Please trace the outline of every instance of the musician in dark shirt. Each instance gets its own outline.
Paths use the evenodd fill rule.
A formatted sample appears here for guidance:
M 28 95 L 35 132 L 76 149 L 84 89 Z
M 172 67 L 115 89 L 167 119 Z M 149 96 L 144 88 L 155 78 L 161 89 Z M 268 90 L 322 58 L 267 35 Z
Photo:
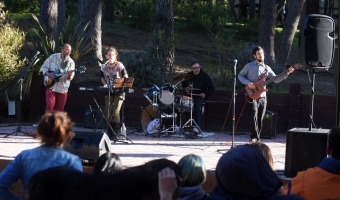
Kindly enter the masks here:
M 207 98 L 208 97 L 215 91 L 215 88 L 210 76 L 202 70 L 202 68 L 198 60 L 194 59 L 191 63 L 191 70 L 193 70 L 186 75 L 192 76 L 193 77 L 189 79 L 182 82 L 183 90 L 183 91 L 185 95 L 190 97 L 192 93 L 193 101 L 193 110 L 194 120 L 197 124 L 199 127 L 199 129 L 195 128 L 193 130 L 194 133 L 198 134 L 201 127 L 201 121 L 202 115 L 204 112 L 204 105 Z
M 269 79 L 275 77 L 274 83 L 278 83 L 287 78 L 289 74 L 294 71 L 294 67 L 288 67 L 287 73 L 279 75 L 281 76 L 276 78 L 276 74 L 273 71 L 269 66 L 264 64 L 264 52 L 262 47 L 258 46 L 252 49 L 252 55 L 255 60 L 245 65 L 243 69 L 239 72 L 238 77 L 239 81 L 245 85 L 251 90 L 255 90 L 257 86 L 256 87 L 256 83 L 265 75 L 267 75 Z M 262 123 L 266 110 L 267 102 L 266 93 L 265 91 L 259 94 L 259 98 L 252 100 L 253 105 L 250 114 L 254 121 L 250 125 L 250 129 L 251 133 L 250 136 L 251 138 L 249 142 L 255 142 L 259 141 L 260 137 L 260 133 L 262 128 Z
M 106 52 L 106 57 L 109 61 L 101 66 L 101 79 L 103 86 L 108 88 L 111 93 L 105 97 L 106 108 L 108 121 L 110 123 L 113 121 L 112 125 L 115 133 L 117 134 L 121 125 L 120 113 L 123 102 L 125 99 L 125 94 L 122 88 L 114 88 L 116 84 L 123 81 L 122 78 L 128 78 L 127 72 L 123 64 L 117 60 L 118 54 L 117 50 L 113 47 L 109 47 Z M 111 129 L 109 127 L 108 131 L 108 135 L 112 138 L 113 134 Z

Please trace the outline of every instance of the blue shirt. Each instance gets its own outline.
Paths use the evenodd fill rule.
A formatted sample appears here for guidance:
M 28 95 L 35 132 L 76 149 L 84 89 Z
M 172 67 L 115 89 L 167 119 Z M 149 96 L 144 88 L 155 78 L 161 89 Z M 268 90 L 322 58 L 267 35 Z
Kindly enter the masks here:
M 72 154 L 66 151 L 60 147 L 51 147 L 46 145 L 42 145 L 42 146 L 35 148 L 23 151 L 19 154 L 18 154 L 14 160 L 12 160 L 0 174 L 0 199 L 18 199 L 11 191 L 10 193 L 9 187 L 18 180 L 21 179 L 25 188 L 27 187 L 28 182 L 32 175 L 38 172 L 51 167 L 62 166 L 66 166 L 74 168 L 79 171 L 83 171 L 81 160 L 78 156 Z
M 243 84 L 246 85 L 250 82 L 254 82 L 254 83 L 258 81 L 266 74 L 267 74 L 269 79 L 275 77 L 276 77 L 276 75 L 271 68 L 267 65 L 263 64 L 259 64 L 255 61 L 254 61 L 245 65 L 243 69 L 239 72 L 238 77 L 239 81 Z M 287 75 L 283 75 L 285 76 L 278 77 L 272 82 L 278 83 L 287 78 L 289 76 Z M 261 98 L 262 97 L 266 96 L 266 92 L 264 92 L 261 94 Z

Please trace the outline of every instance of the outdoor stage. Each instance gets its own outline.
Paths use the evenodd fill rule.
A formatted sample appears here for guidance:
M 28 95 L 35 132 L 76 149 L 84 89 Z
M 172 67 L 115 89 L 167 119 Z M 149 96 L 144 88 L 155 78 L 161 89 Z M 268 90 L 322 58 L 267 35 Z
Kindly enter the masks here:
M 125 166 L 134 166 L 142 164 L 150 160 L 160 158 L 166 158 L 178 162 L 180 158 L 187 154 L 193 153 L 202 156 L 206 164 L 207 170 L 214 170 L 219 159 L 222 154 L 232 147 L 232 135 L 229 133 L 205 132 L 196 139 L 185 139 L 182 134 L 163 134 L 159 137 L 146 136 L 145 134 L 129 128 L 127 126 L 127 137 L 134 143 L 111 142 L 113 152 L 118 154 Z M 7 134 L 16 132 L 18 126 L 14 125 L 2 125 L 0 128 L 0 159 L 12 159 L 23 150 L 33 148 L 39 146 L 39 139 L 28 136 L 22 133 L 34 133 L 37 126 L 27 125 L 21 127 L 22 132 L 3 138 Z M 265 143 L 271 148 L 274 160 L 275 168 L 280 171 L 284 170 L 285 157 L 286 137 L 285 133 L 279 133 L 275 139 L 261 139 L 261 142 Z M 241 133 L 237 132 L 235 136 L 234 143 L 235 146 L 248 143 L 249 139 L 248 133 Z M 87 129 L 77 126 L 73 128 L 77 132 L 91 132 L 94 134 L 99 134 L 93 130 L 95 129 Z M 227 150 L 225 151 L 217 151 L 219 150 Z M 102 130 L 96 130 L 99 132 Z

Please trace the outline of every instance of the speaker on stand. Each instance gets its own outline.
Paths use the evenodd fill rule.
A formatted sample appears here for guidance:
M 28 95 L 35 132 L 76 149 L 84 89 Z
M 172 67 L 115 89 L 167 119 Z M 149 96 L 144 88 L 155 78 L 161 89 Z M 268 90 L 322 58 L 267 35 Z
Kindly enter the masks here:
M 308 68 L 312 70 L 311 89 L 310 113 L 309 118 L 309 131 L 313 130 L 312 129 L 313 121 L 314 96 L 315 92 L 314 89 L 315 79 L 315 75 L 316 71 L 328 70 L 332 66 L 333 62 L 334 55 L 335 41 L 335 26 L 333 18 L 325 15 L 312 14 L 304 17 L 303 26 L 301 30 L 300 39 L 300 61 L 304 66 L 309 74 Z
M 318 70 L 326 70 L 331 67 L 333 63 L 335 43 L 335 24 L 333 18 L 326 15 L 312 14 L 304 17 L 303 24 L 300 34 L 300 63 L 307 68 Z

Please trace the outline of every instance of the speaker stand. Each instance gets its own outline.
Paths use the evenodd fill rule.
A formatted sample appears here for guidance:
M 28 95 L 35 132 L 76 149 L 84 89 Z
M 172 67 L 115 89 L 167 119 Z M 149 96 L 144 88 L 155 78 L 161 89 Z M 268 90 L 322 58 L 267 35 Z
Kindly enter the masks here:
M 311 88 L 311 94 L 310 107 L 309 124 L 309 131 L 313 131 L 312 130 L 314 124 L 315 129 L 316 128 L 315 124 L 313 120 L 313 114 L 314 104 L 315 88 L 315 69 L 312 69 L 312 73 Z M 308 73 L 310 72 L 307 69 Z

